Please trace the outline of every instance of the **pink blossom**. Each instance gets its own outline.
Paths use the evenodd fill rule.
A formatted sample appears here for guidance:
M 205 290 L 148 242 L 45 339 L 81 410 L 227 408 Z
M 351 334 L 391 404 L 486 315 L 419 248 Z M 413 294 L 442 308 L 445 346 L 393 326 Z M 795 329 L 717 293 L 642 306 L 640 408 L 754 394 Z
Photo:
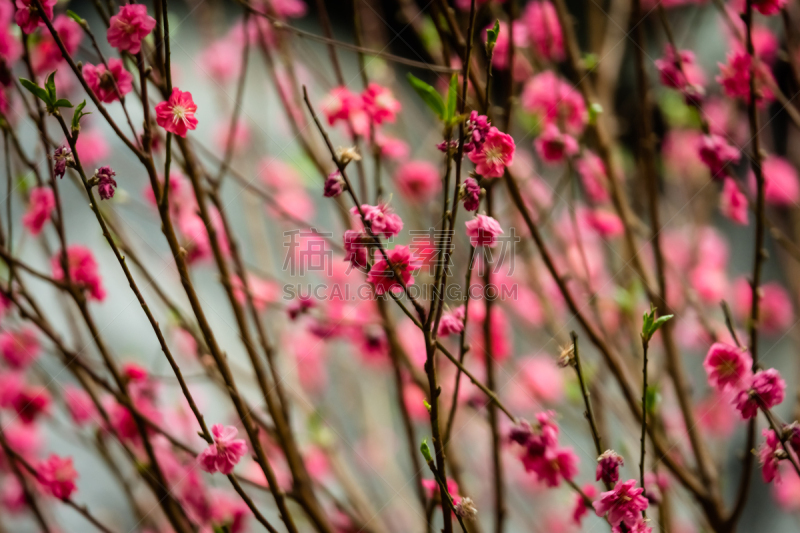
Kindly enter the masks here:
M 197 213 L 187 210 L 182 210 L 178 215 L 176 222 L 178 228 L 183 236 L 183 245 L 187 252 L 187 260 L 191 263 L 212 258 L 213 250 L 206 226 L 202 219 Z M 214 227 L 219 245 L 223 254 L 227 256 L 230 252 L 229 242 L 222 226 L 222 221 L 218 211 L 214 208 L 209 214 L 212 226 Z
M 241 439 L 235 439 L 239 431 L 233 426 L 224 426 L 220 424 L 216 424 L 212 426 L 212 431 L 214 438 L 214 443 L 207 447 L 198 457 L 200 467 L 205 471 L 211 473 L 219 472 L 225 475 L 231 474 L 235 466 L 247 452 L 247 445 L 245 441 Z
M 544 482 L 549 487 L 558 487 L 562 478 L 571 481 L 578 473 L 577 463 L 579 459 L 570 447 L 565 448 L 551 447 L 546 449 L 543 454 L 531 458 L 525 465 L 526 471 L 532 471 L 538 476 L 539 480 Z
M 735 403 L 736 407 L 740 412 L 743 419 L 748 419 L 753 418 L 761 407 L 766 408 L 770 408 L 781 403 L 784 398 L 786 383 L 781 377 L 778 371 L 774 369 L 759 371 L 753 376 L 751 384 L 748 388 L 739 392 L 735 399 Z
M 476 173 L 488 178 L 498 178 L 503 176 L 506 167 L 512 164 L 515 150 L 515 144 L 511 136 L 499 131 L 496 127 L 491 127 L 488 132 L 484 141 L 480 149 L 470 151 L 468 155 L 470 160 L 476 165 Z
M 87 392 L 82 389 L 72 386 L 66 386 L 64 392 L 64 400 L 68 411 L 72 419 L 78 426 L 82 426 L 96 418 L 98 416 L 95 405 Z
M 781 458 L 785 456 L 785 452 L 782 448 L 780 440 L 775 432 L 770 429 L 764 429 L 761 434 L 765 437 L 765 441 L 759 449 L 758 452 L 759 461 L 762 467 L 762 475 L 765 483 L 769 483 L 775 480 L 780 481 L 779 465 Z
M 53 454 L 45 461 L 40 464 L 37 470 L 39 482 L 56 498 L 64 500 L 68 499 L 77 488 L 75 482 L 79 475 L 73 467 L 73 462 L 71 457 L 63 458 Z
M 788 468 L 779 474 L 780 483 L 774 483 L 772 486 L 774 495 L 777 503 L 784 512 L 796 512 L 800 507 L 800 478 L 792 468 Z
M 537 114 L 543 125 L 563 125 L 567 133 L 574 136 L 581 135 L 588 121 L 588 112 L 582 95 L 568 83 L 560 78 L 551 70 L 546 70 L 530 79 L 525 85 L 520 97 L 522 106 L 526 111 Z
M 24 326 L 18 330 L 6 330 L 0 333 L 0 353 L 7 365 L 13 369 L 23 369 L 28 367 L 38 358 L 41 349 L 37 337 L 36 332 L 32 327 Z
M 612 533 L 652 533 L 652 528 L 646 524 L 649 524 L 646 520 L 640 517 L 636 523 L 631 526 L 627 526 L 624 528 L 620 525 L 612 527 Z
M 470 241 L 473 246 L 481 246 L 494 247 L 496 244 L 497 236 L 504 232 L 498 221 L 491 217 L 484 215 L 477 215 L 476 217 L 466 222 L 466 235 L 470 237 Z
M 270 6 L 274 11 L 276 16 L 283 19 L 288 18 L 301 18 L 307 13 L 307 6 L 303 0 L 270 0 Z
M 750 98 L 750 77 L 752 57 L 744 50 L 739 49 L 729 53 L 727 56 L 728 64 L 718 63 L 720 71 L 717 81 L 721 84 L 726 95 L 732 98 L 740 98 L 748 102 Z M 775 98 L 770 87 L 775 81 L 767 65 L 758 60 L 755 67 L 756 79 L 755 90 L 757 103 L 761 105 Z
M 387 238 L 398 235 L 403 227 L 403 220 L 395 213 L 394 213 L 386 203 L 382 203 L 376 206 L 365 204 L 361 204 L 361 212 L 355 207 L 351 208 L 351 214 L 355 216 L 360 216 L 363 212 L 364 221 L 369 223 L 370 228 L 375 235 L 382 235 Z
M 188 130 L 195 130 L 198 123 L 195 114 L 197 107 L 193 101 L 191 93 L 182 91 L 175 86 L 168 100 L 160 103 L 155 106 L 157 124 L 172 133 L 185 138 Z
M 551 2 L 536 0 L 527 4 L 523 19 L 526 25 L 532 46 L 536 54 L 546 60 L 558 62 L 564 58 L 564 47 L 563 36 L 557 13 Z
M 110 148 L 105 134 L 96 129 L 82 130 L 75 144 L 77 153 L 82 165 L 91 167 L 104 160 L 110 153 Z
M 510 32 L 508 24 L 504 21 L 499 21 L 499 30 L 492 57 L 492 63 L 493 67 L 499 70 L 507 70 L 509 66 L 509 50 Z M 514 41 L 517 49 L 528 47 L 528 39 L 527 28 L 523 22 L 515 21 L 513 25 Z M 484 28 L 483 35 L 484 42 L 487 40 L 487 30 L 491 29 L 493 25 Z
M 103 287 L 98 265 L 91 250 L 85 246 L 79 245 L 70 245 L 67 250 L 67 261 L 71 280 L 79 286 L 88 291 L 89 297 L 94 300 L 101 301 L 105 299 L 106 292 Z M 62 254 L 60 251 L 55 254 L 51 260 L 51 264 L 54 278 L 58 280 L 64 280 L 64 275 L 61 262 Z
M 791 163 L 785 159 L 771 154 L 762 161 L 762 170 L 765 182 L 765 201 L 773 205 L 791 207 L 800 202 L 800 182 L 797 171 Z M 751 170 L 749 177 L 750 187 L 754 195 L 756 191 L 756 180 Z
M 58 68 L 64 60 L 61 50 L 50 32 L 46 30 L 31 50 L 31 64 L 35 73 L 39 75 L 46 75 Z M 53 20 L 53 27 L 68 53 L 74 54 L 78 49 L 83 36 L 83 31 L 79 24 L 66 15 L 61 14 Z M 57 74 L 56 79 L 57 88 L 61 90 Z
M 27 34 L 33 33 L 39 26 L 45 25 L 33 0 L 15 0 L 16 12 L 14 18 L 17 25 Z M 53 19 L 53 8 L 58 0 L 42 0 L 41 3 L 44 9 L 44 13 L 48 19 Z
M 304 314 L 315 306 L 315 301 L 311 296 L 305 295 L 299 295 L 287 308 L 287 314 L 291 320 L 296 320 L 298 316 Z
M 147 7 L 142 4 L 128 4 L 120 7 L 119 13 L 111 17 L 107 37 L 109 44 L 121 51 L 127 51 L 133 54 L 138 54 L 141 48 L 141 42 L 155 28 L 156 20 L 147 14 Z
M 375 124 L 381 124 L 385 122 L 394 123 L 397 115 L 400 111 L 402 106 L 398 100 L 396 100 L 390 90 L 372 81 L 362 94 L 363 107 L 367 114 Z
M 337 197 L 344 191 L 345 183 L 339 171 L 337 170 L 328 175 L 324 183 L 324 197 Z
M 12 33 L 7 25 L 2 25 L 0 28 L 0 57 L 10 68 L 18 60 L 22 52 L 22 47 L 16 36 Z
M 794 322 L 794 317 L 791 299 L 786 290 L 778 282 L 768 282 L 759 286 L 760 295 L 759 300 L 759 324 L 762 331 L 769 334 L 781 333 L 791 327 Z M 752 295 L 752 289 L 748 280 L 743 277 L 735 280 L 733 292 L 733 305 L 737 316 L 744 320 L 749 319 L 751 313 Z
M 718 342 L 711 345 L 703 364 L 708 376 L 709 384 L 721 391 L 739 386 L 745 383 L 751 371 L 752 361 L 750 354 L 746 350 L 724 343 Z
M 353 230 L 346 230 L 344 233 L 344 247 L 346 256 L 345 261 L 351 262 L 351 266 L 357 269 L 364 268 L 367 264 L 367 258 L 368 244 L 372 242 L 372 239 L 364 233 Z
M 12 515 L 21 513 L 27 509 L 29 503 L 23 487 L 16 476 L 11 475 L 4 477 L 0 491 L 0 505 Z
M 440 174 L 436 166 L 426 161 L 408 161 L 400 166 L 394 174 L 394 179 L 401 194 L 408 199 L 414 202 L 426 202 L 433 198 L 440 191 L 442 186 Z
M 601 158 L 589 150 L 585 150 L 580 158 L 575 161 L 576 169 L 581 177 L 584 190 L 587 196 L 592 202 L 599 203 L 607 202 L 610 198 L 608 187 L 608 175 L 604 164 Z
M 51 402 L 51 397 L 46 388 L 35 386 L 26 386 L 20 390 L 16 396 L 11 400 L 11 406 L 16 412 L 22 422 L 28 424 L 34 422 L 40 415 L 48 413 Z
M 102 102 L 109 103 L 119 100 L 120 95 L 123 97 L 132 90 L 133 76 L 125 69 L 122 61 L 116 58 L 112 58 L 108 60 L 109 69 L 102 63 L 96 66 L 91 64 L 84 65 L 82 72 L 87 83 L 92 90 Z
M 720 209 L 722 214 L 737 224 L 744 225 L 748 225 L 748 204 L 746 195 L 741 191 L 733 178 L 726 177 L 723 184 L 723 188 L 720 197 Z
M 635 526 L 641 517 L 641 512 L 648 508 L 648 501 L 642 494 L 644 488 L 636 488 L 636 480 L 632 479 L 625 482 L 618 482 L 613 490 L 601 493 L 600 498 L 593 503 L 596 515 L 602 517 L 608 514 L 608 521 L 614 526 L 624 523 L 629 528 Z
M 438 336 L 443 337 L 450 335 L 463 332 L 465 313 L 465 309 L 464 305 L 462 305 L 443 313 L 439 323 Z
M 440 486 L 436 480 L 426 479 L 422 479 L 421 483 L 426 493 L 428 499 L 438 499 L 440 492 Z M 459 495 L 459 488 L 456 482 L 452 479 L 448 477 L 446 484 L 447 491 L 453 499 L 454 504 L 457 504 L 461 499 Z
M 724 298 L 728 288 L 728 281 L 727 276 L 723 268 L 704 262 L 693 269 L 690 274 L 689 279 L 692 288 L 696 291 L 699 298 L 704 302 L 714 305 L 718 304 Z
M 363 102 L 361 98 L 354 94 L 346 87 L 334 87 L 321 103 L 321 108 L 328 121 L 329 125 L 334 125 L 340 120 L 349 121 L 354 113 L 362 109 Z
M 414 283 L 412 272 L 419 268 L 419 263 L 417 258 L 412 253 L 408 246 L 397 246 L 386 254 L 399 275 L 402 283 L 397 278 L 397 276 L 385 259 L 381 255 L 379 260 L 374 264 L 367 277 L 367 282 L 374 284 L 376 293 L 381 295 L 387 292 L 398 292 L 402 290 L 404 286 L 408 286 Z
M 759 12 L 764 15 L 769 16 L 774 15 L 780 12 L 787 4 L 789 0 L 758 0 L 753 2 L 753 7 Z
M 526 394 L 533 397 L 533 401 L 547 404 L 555 404 L 563 399 L 565 390 L 565 382 L 562 370 L 557 365 L 553 357 L 546 355 L 523 356 L 519 361 L 519 380 L 524 387 Z
M 43 186 L 32 188 L 30 195 L 30 201 L 27 212 L 23 215 L 22 222 L 34 236 L 39 234 L 50 217 L 52 211 L 55 207 L 55 197 L 52 189 Z
M 703 137 L 699 139 L 698 152 L 700 158 L 709 168 L 713 178 L 721 178 L 729 175 L 729 165 L 737 163 L 740 159 L 741 155 L 738 149 L 732 146 L 721 136 L 712 134 Z
M 607 450 L 597 458 L 596 481 L 602 481 L 607 484 L 614 484 L 618 482 L 619 478 L 619 468 L 624 465 L 623 457 L 612 450 Z
M 462 192 L 464 207 L 467 211 L 477 211 L 480 204 L 481 189 L 477 181 L 473 178 L 469 177 L 464 180 Z
M 695 57 L 693 52 L 689 50 L 681 50 L 677 55 L 671 44 L 667 44 L 665 48 L 665 53 L 664 58 L 655 61 L 655 65 L 659 72 L 661 82 L 664 86 L 680 90 L 691 96 L 700 95 L 703 93 L 703 86 L 705 83 L 705 76 L 701 68 L 695 62 Z
M 410 149 L 407 143 L 401 139 L 388 136 L 380 132 L 376 132 L 376 144 L 380 147 L 381 155 L 385 158 L 393 160 L 402 160 L 407 159 L 410 151 Z
M 553 164 L 561 163 L 567 157 L 571 157 L 578 153 L 579 149 L 578 143 L 571 135 L 561 132 L 555 124 L 550 123 L 546 125 L 544 129 L 534 142 L 534 146 L 538 154 L 546 163 Z
M 589 508 L 581 494 L 575 494 L 572 516 L 573 521 L 576 525 L 580 526 L 584 517 L 588 514 Z M 591 500 L 597 496 L 597 488 L 590 483 L 586 483 L 581 488 L 582 492 Z
M 235 39 L 226 36 L 226 38 L 215 40 L 200 53 L 198 60 L 200 72 L 204 73 L 209 78 L 219 83 L 225 83 L 230 81 L 236 77 L 241 68 L 241 44 Z
M 601 236 L 605 238 L 611 238 L 619 236 L 624 233 L 624 226 L 622 221 L 616 213 L 606 209 L 593 209 L 586 212 L 586 220 L 590 227 L 596 231 Z
M 117 184 L 113 177 L 117 174 L 108 166 L 104 166 L 96 170 L 95 176 L 97 180 L 97 185 L 98 193 L 102 201 L 103 200 L 107 200 L 113 198 Z

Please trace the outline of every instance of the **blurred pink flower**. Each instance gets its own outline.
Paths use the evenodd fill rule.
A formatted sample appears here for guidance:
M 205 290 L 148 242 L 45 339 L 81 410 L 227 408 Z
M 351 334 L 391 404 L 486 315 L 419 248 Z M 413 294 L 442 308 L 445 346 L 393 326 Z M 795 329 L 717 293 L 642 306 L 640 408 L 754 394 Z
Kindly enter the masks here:
M 74 468 L 71 457 L 63 458 L 53 454 L 45 461 L 38 466 L 38 478 L 41 484 L 47 489 L 50 494 L 59 499 L 66 500 L 73 494 L 77 487 L 75 483 L 79 475 Z
M 211 473 L 219 472 L 225 475 L 231 474 L 235 466 L 247 452 L 247 445 L 245 441 L 241 439 L 235 439 L 239 431 L 233 426 L 224 426 L 220 424 L 214 424 L 211 429 L 214 439 L 214 443 L 208 446 L 198 457 L 199 466 L 205 471 Z
M 110 18 L 110 26 L 107 32 L 107 38 L 110 45 L 121 51 L 126 51 L 136 55 L 140 50 L 142 40 L 155 28 L 156 20 L 147 14 L 147 7 L 142 4 L 129 4 L 121 6 L 119 12 Z
M 441 190 L 442 186 L 440 173 L 435 165 L 429 162 L 420 160 L 413 160 L 404 163 L 398 167 L 394 175 L 394 179 L 399 191 L 404 197 L 413 202 L 426 202 L 432 199 Z
M 22 216 L 22 222 L 32 235 L 38 235 L 42 230 L 44 226 L 50 218 L 51 213 L 55 207 L 55 197 L 53 191 L 49 187 L 44 186 L 32 188 L 30 195 L 30 201 L 27 212 Z

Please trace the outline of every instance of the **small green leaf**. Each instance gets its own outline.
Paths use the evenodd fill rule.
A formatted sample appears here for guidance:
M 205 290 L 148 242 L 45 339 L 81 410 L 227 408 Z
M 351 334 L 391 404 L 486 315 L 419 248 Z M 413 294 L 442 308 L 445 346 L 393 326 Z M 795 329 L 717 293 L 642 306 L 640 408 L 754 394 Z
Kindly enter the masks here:
M 600 104 L 595 102 L 589 106 L 589 124 L 596 124 L 598 116 L 603 113 L 603 109 Z
M 452 122 L 456 115 L 456 111 L 458 96 L 458 76 L 454 73 L 451 77 L 447 98 L 447 109 L 445 119 L 448 122 Z
M 656 387 L 650 384 L 647 389 L 645 397 L 645 405 L 647 413 L 651 416 L 655 415 L 656 409 L 660 396 Z
M 78 104 L 73 114 L 71 126 L 73 131 L 80 131 L 80 121 L 82 117 L 92 113 L 83 111 L 86 105 L 86 101 L 85 100 Z
M 53 105 L 54 108 L 66 107 L 67 108 L 72 108 L 73 106 L 69 100 L 65 99 L 61 98 L 63 99 L 58 99 Z
M 57 100 L 55 83 L 54 82 L 54 77 L 57 71 L 53 71 L 47 78 L 45 85 L 45 89 L 50 97 L 50 102 L 54 102 Z
M 423 455 L 423 456 L 428 463 L 432 462 L 433 460 L 430 450 L 427 443 L 427 439 L 423 439 L 420 446 L 420 450 Z
M 19 78 L 20 84 L 35 96 L 44 102 L 49 105 L 51 102 L 49 95 L 46 90 L 38 86 L 36 83 L 24 78 Z
M 644 342 L 649 342 L 654 334 L 668 321 L 673 318 L 674 315 L 665 315 L 656 319 L 655 317 L 656 309 L 652 305 L 649 312 L 645 312 L 643 316 L 643 323 L 641 335 Z
M 79 24 L 83 25 L 86 21 L 83 19 L 73 11 L 71 10 L 67 10 L 66 13 L 70 18 Z
M 430 412 L 431 410 L 431 406 L 427 400 L 425 399 L 423 399 L 423 403 L 427 411 Z
M 583 62 L 584 66 L 587 71 L 591 71 L 598 67 L 599 59 L 597 55 L 593 53 L 588 53 L 583 58 Z
M 497 40 L 500 30 L 499 20 L 496 20 L 494 25 L 491 29 L 487 30 L 487 41 L 486 46 L 487 54 L 491 56 Z
M 445 119 L 445 104 L 440 94 L 431 86 L 413 75 L 410 72 L 407 77 L 412 87 L 428 106 L 436 114 L 439 119 Z

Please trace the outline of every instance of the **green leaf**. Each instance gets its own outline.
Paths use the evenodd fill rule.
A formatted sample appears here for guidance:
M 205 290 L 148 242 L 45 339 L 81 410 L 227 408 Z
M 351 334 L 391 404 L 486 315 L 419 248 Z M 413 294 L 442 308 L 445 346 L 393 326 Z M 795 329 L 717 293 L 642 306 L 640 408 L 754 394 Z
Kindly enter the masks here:
M 439 119 L 445 119 L 445 104 L 440 94 L 431 86 L 413 75 L 410 72 L 407 77 L 412 87 L 428 106 L 436 114 Z
M 451 123 L 456 116 L 456 111 L 458 96 L 458 76 L 454 73 L 451 77 L 447 98 L 447 108 L 445 120 Z
M 673 318 L 674 315 L 666 315 L 656 319 L 655 317 L 656 309 L 652 305 L 650 311 L 644 313 L 642 330 L 641 334 L 642 338 L 645 342 L 649 342 L 654 334 L 668 321 Z
M 491 29 L 487 30 L 487 42 L 486 44 L 487 54 L 491 56 L 497 40 L 500 30 L 499 20 L 496 20 L 494 25 Z
M 58 99 L 53 105 L 54 108 L 66 107 L 67 108 L 72 108 L 73 106 L 69 100 L 65 99 L 61 98 L 63 99 Z
M 656 387 L 650 384 L 647 389 L 645 397 L 645 405 L 648 415 L 653 416 L 656 411 L 656 407 L 660 398 L 660 395 Z
M 86 21 L 78 15 L 73 11 L 71 10 L 67 10 L 66 13 L 70 18 L 79 24 L 83 25 Z
M 50 106 L 51 102 L 49 95 L 46 90 L 38 86 L 36 83 L 24 78 L 19 78 L 20 84 L 35 96 Z
M 71 127 L 73 131 L 80 131 L 80 121 L 82 117 L 92 113 L 83 111 L 86 105 L 86 101 L 85 100 L 76 106 L 72 119 Z
M 423 439 L 420 446 L 420 450 L 423 455 L 423 456 L 428 463 L 432 462 L 433 459 L 429 448 L 427 443 L 427 439 Z
M 597 118 L 604 111 L 601 104 L 594 102 L 589 107 L 589 124 L 596 124 Z
M 54 102 L 57 100 L 55 83 L 54 82 L 54 77 L 57 71 L 53 71 L 47 78 L 45 85 L 45 89 L 50 97 L 50 102 Z

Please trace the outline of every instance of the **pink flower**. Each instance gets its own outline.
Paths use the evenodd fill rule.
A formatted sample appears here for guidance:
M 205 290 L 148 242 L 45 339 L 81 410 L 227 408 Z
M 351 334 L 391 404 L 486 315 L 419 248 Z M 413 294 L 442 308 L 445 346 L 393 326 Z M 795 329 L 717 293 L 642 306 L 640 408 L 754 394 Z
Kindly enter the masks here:
M 388 204 L 382 203 L 376 206 L 365 204 L 361 204 L 361 212 L 363 213 L 365 222 L 369 222 L 372 231 L 376 236 L 383 235 L 387 238 L 398 235 L 403 227 L 403 220 L 389 208 Z M 359 210 L 354 206 L 350 212 L 355 216 L 360 216 Z
M 106 295 L 98 269 L 98 265 L 90 249 L 81 245 L 70 245 L 67 250 L 67 257 L 70 279 L 79 286 L 88 291 L 89 297 L 95 300 L 100 301 L 104 300 Z M 54 278 L 58 280 L 64 280 L 64 275 L 61 263 L 62 255 L 60 251 L 55 254 L 51 260 L 52 269 Z
M 619 455 L 613 450 L 607 450 L 597 458 L 596 481 L 602 481 L 607 484 L 615 484 L 619 479 L 619 468 L 624 465 L 623 457 Z
M 720 209 L 722 214 L 737 224 L 744 225 L 748 225 L 748 204 L 746 195 L 741 191 L 733 178 L 726 177 L 724 181 L 720 199 Z
M 442 314 L 439 324 L 438 335 L 442 337 L 463 332 L 465 312 L 464 304 L 454 309 L 446 312 Z
M 328 121 L 329 125 L 333 125 L 340 120 L 349 120 L 354 113 L 361 110 L 363 102 L 361 98 L 354 94 L 346 87 L 335 87 L 325 98 L 321 104 L 321 108 Z
M 558 125 L 563 124 L 566 132 L 574 136 L 580 135 L 588 122 L 588 113 L 582 95 L 568 83 L 560 79 L 552 70 L 546 70 L 530 79 L 525 85 L 520 98 L 522 107 L 527 111 L 536 114 L 545 126 L 549 124 Z
M 665 48 L 665 54 L 663 59 L 656 60 L 655 65 L 659 72 L 661 82 L 664 86 L 680 90 L 692 96 L 701 95 L 704 91 L 703 86 L 705 82 L 705 76 L 702 70 L 695 62 L 695 58 L 694 53 L 688 50 L 679 51 L 680 61 L 671 44 L 667 44 Z
M 728 169 L 730 165 L 738 163 L 741 155 L 738 149 L 732 146 L 721 136 L 712 134 L 707 136 L 702 137 L 699 141 L 698 152 L 700 158 L 709 168 L 713 178 L 721 178 L 729 175 Z
M 773 369 L 766 370 L 757 372 L 753 378 L 750 387 L 739 392 L 735 399 L 735 403 L 736 407 L 740 412 L 743 419 L 751 419 L 757 414 L 759 407 L 770 408 L 783 402 L 785 392 L 786 384 L 777 370 Z
M 0 58 L 9 66 L 13 66 L 14 64 L 20 57 L 22 52 L 22 48 L 20 43 L 16 36 L 11 32 L 9 27 L 3 26 L 0 29 Z
M 41 18 L 41 15 L 33 1 L 34 0 L 15 0 L 16 12 L 14 18 L 17 25 L 27 34 L 33 33 L 39 26 L 45 25 Z M 42 4 L 47 18 L 52 20 L 53 16 L 53 8 L 58 0 L 42 0 Z
M 800 181 L 796 170 L 790 162 L 778 156 L 771 155 L 762 160 L 762 170 L 765 182 L 765 201 L 773 205 L 793 207 L 800 199 Z M 749 177 L 750 187 L 754 195 L 757 189 L 755 177 L 751 170 Z
M 0 354 L 11 369 L 21 369 L 26 368 L 38 358 L 40 351 L 40 347 L 34 328 L 25 326 L 18 330 L 7 330 L 0 333 Z
M 760 294 L 759 301 L 759 323 L 761 330 L 768 334 L 776 334 L 787 330 L 794 323 L 794 318 L 791 298 L 785 289 L 778 282 L 771 282 L 760 285 L 759 290 Z M 749 319 L 751 313 L 752 295 L 752 289 L 748 280 L 742 277 L 736 280 L 733 291 L 734 295 L 733 302 L 736 314 L 744 320 Z
M 76 142 L 76 151 L 81 161 L 84 166 L 93 166 L 107 157 L 110 152 L 110 148 L 105 134 L 97 129 L 82 130 Z
M 474 218 L 466 222 L 466 233 L 470 240 L 473 246 L 482 246 L 495 247 L 497 236 L 503 233 L 502 227 L 494 218 L 484 215 L 478 215 Z
M 216 424 L 212 426 L 212 431 L 214 438 L 214 443 L 206 448 L 198 457 L 199 464 L 202 469 L 209 473 L 219 472 L 225 475 L 231 474 L 235 466 L 247 452 L 247 445 L 244 440 L 235 438 L 239 431 L 233 426 L 224 426 L 220 424 Z
M 497 178 L 502 177 L 506 166 L 512 165 L 515 148 L 515 144 L 511 136 L 501 132 L 496 127 L 491 127 L 488 132 L 481 148 L 469 152 L 468 157 L 476 166 L 476 172 L 481 175 L 488 178 Z
M 493 67 L 499 70 L 507 70 L 509 66 L 509 50 L 510 32 L 508 24 L 504 21 L 499 21 L 499 31 L 492 57 L 492 63 Z M 528 41 L 527 28 L 524 22 L 519 21 L 515 21 L 513 25 L 515 45 L 518 49 L 528 47 Z M 488 30 L 492 28 L 493 24 L 484 29 L 483 34 L 484 41 L 486 41 Z M 516 55 L 514 61 L 518 61 Z
M 87 83 L 92 90 L 102 102 L 109 103 L 119 100 L 120 95 L 123 97 L 132 90 L 133 76 L 125 69 L 122 61 L 116 58 L 112 58 L 108 60 L 109 69 L 102 63 L 96 66 L 91 64 L 84 65 L 82 72 Z
M 532 471 L 538 476 L 539 480 L 544 482 L 549 487 L 559 487 L 561 479 L 572 480 L 578 473 L 577 462 L 578 464 L 578 458 L 571 448 L 562 448 L 552 447 L 546 449 L 543 454 L 534 458 L 525 464 L 526 470 Z
M 709 384 L 721 391 L 739 386 L 745 383 L 751 371 L 752 361 L 750 355 L 746 350 L 727 344 L 718 342 L 712 345 L 709 350 L 703 364 L 708 376 Z
M 473 178 L 469 177 L 464 180 L 462 191 L 464 207 L 467 211 L 477 211 L 480 204 L 481 189 L 477 181 Z
M 353 230 L 346 230 L 344 234 L 344 247 L 346 256 L 345 260 L 351 263 L 351 266 L 357 269 L 364 268 L 367 264 L 367 256 L 368 244 L 373 240 L 364 233 Z
M 789 0 L 758 0 L 753 2 L 753 6 L 762 14 L 768 16 L 774 15 L 780 12 L 787 4 Z
M 605 238 L 612 238 L 624 234 L 624 226 L 622 221 L 616 213 L 606 209 L 593 209 L 586 212 L 586 221 L 592 229 L 593 229 L 601 236 Z
M 403 286 L 408 286 L 414 283 L 412 272 L 419 268 L 418 259 L 413 255 L 408 246 L 398 246 L 387 252 L 387 256 L 399 274 L 402 284 L 399 282 L 395 273 L 384 258 L 380 255 L 380 259 L 374 264 L 367 277 L 367 282 L 374 284 L 376 293 L 379 295 L 389 292 L 398 292 L 402 290 Z
M 11 401 L 11 406 L 16 412 L 23 423 L 29 424 L 35 421 L 40 415 L 45 414 L 49 411 L 51 401 L 51 397 L 46 388 L 34 386 L 25 386 Z
M 101 200 L 107 200 L 113 198 L 117 184 L 113 177 L 117 174 L 108 166 L 104 166 L 96 171 L 95 176 L 97 179 L 97 188 Z
M 750 99 L 750 87 L 751 57 L 745 50 L 737 49 L 727 55 L 728 64 L 718 63 L 720 71 L 717 81 L 721 84 L 726 95 L 732 98 L 742 98 L 748 103 Z M 775 97 L 769 85 L 776 83 L 767 65 L 758 60 L 755 67 L 756 78 L 755 91 L 758 105 L 763 105 L 766 101 L 770 101 Z
M 82 426 L 91 421 L 97 416 L 96 408 L 91 398 L 87 392 L 82 389 L 72 386 L 66 386 L 64 392 L 64 400 L 68 411 L 72 419 L 78 426 Z
M 367 87 L 362 94 L 363 107 L 369 117 L 373 120 L 375 124 L 381 124 L 385 122 L 394 123 L 397 115 L 400 111 L 402 106 L 398 100 L 396 100 L 390 90 L 372 81 Z
M 581 177 L 583 186 L 587 196 L 592 202 L 599 203 L 607 202 L 610 198 L 608 187 L 608 178 L 605 166 L 601 158 L 589 150 L 585 150 L 582 156 L 575 161 L 576 169 Z
M 780 482 L 779 463 L 786 453 L 782 448 L 780 440 L 775 432 L 770 429 L 764 429 L 761 434 L 765 437 L 765 441 L 759 449 L 758 452 L 759 461 L 762 467 L 762 475 L 765 483 L 769 483 L 776 479 Z
M 588 514 L 589 509 L 581 494 L 576 494 L 572 515 L 573 522 L 577 525 L 580 526 L 584 517 Z M 583 493 L 590 499 L 594 499 L 597 494 L 597 488 L 589 482 L 581 488 Z
M 49 31 L 44 31 L 40 39 L 31 50 L 31 64 L 36 75 L 46 75 L 58 68 L 64 59 L 60 48 Z M 78 49 L 83 36 L 83 31 L 79 24 L 66 15 L 58 15 L 53 22 L 53 27 L 68 53 L 74 54 Z M 60 92 L 59 79 L 56 75 L 56 84 Z
M 531 44 L 536 54 L 549 61 L 559 62 L 564 58 L 564 45 L 562 31 L 556 11 L 553 5 L 548 1 L 535 0 L 527 5 L 523 18 L 531 40 Z
M 436 166 L 426 161 L 408 161 L 400 166 L 395 173 L 394 178 L 400 193 L 409 200 L 416 202 L 427 202 L 432 198 L 441 190 L 442 184 L 439 172 Z
M 134 55 L 140 52 L 142 40 L 152 31 L 156 24 L 156 20 L 148 15 L 146 6 L 142 4 L 128 4 L 120 7 L 119 13 L 111 17 L 107 37 L 109 44 L 121 51 L 127 51 Z
M 155 106 L 157 124 L 172 133 L 185 138 L 188 130 L 195 130 L 198 123 L 195 114 L 197 107 L 193 101 L 191 93 L 182 91 L 175 87 L 167 102 L 161 102 Z
M 53 191 L 50 188 L 44 187 L 36 187 L 31 190 L 30 197 L 30 203 L 27 211 L 22 218 L 23 223 L 34 236 L 39 234 L 50 217 L 51 212 L 55 207 L 55 199 Z
M 600 498 L 593 503 L 596 515 L 602 517 L 608 514 L 608 521 L 614 526 L 624 523 L 629 528 L 635 526 L 641 517 L 641 512 L 648 508 L 648 501 L 642 494 L 644 488 L 636 488 L 636 480 L 632 479 L 625 482 L 618 482 L 613 490 L 601 493 Z
M 524 356 L 519 361 L 519 382 L 524 388 L 526 397 L 531 397 L 537 403 L 554 404 L 563 399 L 565 386 L 563 372 L 557 365 L 553 358 L 547 355 Z
M 440 493 L 440 486 L 436 480 L 426 479 L 422 479 L 421 483 L 426 493 L 428 499 L 437 499 Z M 446 484 L 447 491 L 453 499 L 454 504 L 458 504 L 461 499 L 459 495 L 459 488 L 456 482 L 452 479 L 448 477 Z
M 612 533 L 652 533 L 652 528 L 647 525 L 647 521 L 640 517 L 634 525 L 627 527 L 623 529 L 622 526 L 618 526 L 612 527 Z
M 546 125 L 544 129 L 534 142 L 534 145 L 539 155 L 546 163 L 555 164 L 562 162 L 566 157 L 570 157 L 578 153 L 579 149 L 577 141 L 570 134 L 562 134 L 555 124 L 550 123 Z
M 76 489 L 75 480 L 79 477 L 73 466 L 73 462 L 71 457 L 63 458 L 53 454 L 45 461 L 40 464 L 38 468 L 38 475 L 39 481 L 54 497 L 64 500 L 68 499 Z
M 283 19 L 288 18 L 301 18 L 307 13 L 307 7 L 303 0 L 271 0 L 270 5 L 274 11 L 276 16 Z

